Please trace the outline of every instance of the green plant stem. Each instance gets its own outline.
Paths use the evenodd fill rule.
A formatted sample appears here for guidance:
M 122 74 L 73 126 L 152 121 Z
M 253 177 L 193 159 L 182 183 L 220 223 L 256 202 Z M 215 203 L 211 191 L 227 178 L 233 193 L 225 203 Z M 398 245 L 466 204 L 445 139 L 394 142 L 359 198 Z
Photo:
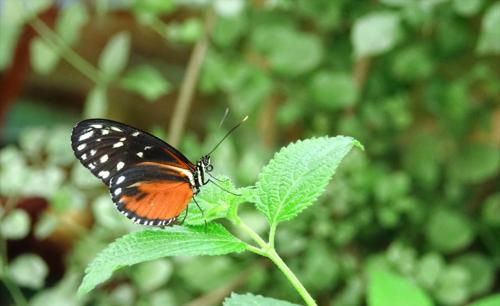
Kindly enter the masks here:
M 22 292 L 18 286 L 14 283 L 10 277 L 8 270 L 7 257 L 7 247 L 5 238 L 0 234 L 0 249 L 1 247 L 0 254 L 0 279 L 4 284 L 7 290 L 11 296 L 14 301 L 15 305 L 22 306 L 28 306 L 28 303 Z
M 59 54 L 70 64 L 88 78 L 96 84 L 102 84 L 106 81 L 102 78 L 98 69 L 97 69 L 84 59 L 70 47 L 42 21 L 38 18 L 34 18 L 30 23 L 34 29 L 46 43 L 50 45 L 52 49 L 59 51 Z
M 19 288 L 11 281 L 10 276 L 9 278 L 6 274 L 1 277 L 4 284 L 6 288 L 12 297 L 16 306 L 27 306 L 29 305 L 26 299 Z
M 249 227 L 238 218 L 234 223 L 236 225 L 243 231 L 249 235 L 261 248 L 260 249 L 254 246 L 247 244 L 247 250 L 256 254 L 269 258 L 282 272 L 285 276 L 292 284 L 297 291 L 301 296 L 308 306 L 317 306 L 317 305 L 313 298 L 295 275 L 282 259 L 279 255 L 274 248 L 274 236 L 276 231 L 276 227 L 271 227 L 270 236 L 270 242 L 266 243 L 254 230 Z
M 254 231 L 247 225 L 239 220 L 238 220 L 237 224 L 239 228 L 249 235 L 260 247 L 264 249 L 268 248 L 268 244 Z
M 274 249 L 270 249 L 267 253 L 267 257 L 270 258 L 283 273 L 292 284 L 304 300 L 308 306 L 318 306 L 314 300 L 303 285 L 278 254 Z
M 276 223 L 273 223 L 271 226 L 269 234 L 269 244 L 274 250 L 275 242 L 275 237 L 277 225 Z

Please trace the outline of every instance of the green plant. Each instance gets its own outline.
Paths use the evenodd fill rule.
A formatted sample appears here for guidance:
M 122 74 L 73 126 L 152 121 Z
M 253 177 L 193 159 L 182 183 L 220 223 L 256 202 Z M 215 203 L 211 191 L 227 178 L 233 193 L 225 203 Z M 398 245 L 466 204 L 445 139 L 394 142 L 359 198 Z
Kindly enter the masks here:
M 86 293 L 110 277 L 113 271 L 119 268 L 167 256 L 220 255 L 237 252 L 248 251 L 270 259 L 283 273 L 308 305 L 316 305 L 313 298 L 279 255 L 275 247 L 275 236 L 278 225 L 282 222 L 293 219 L 303 210 L 312 204 L 325 189 L 340 162 L 354 145 L 362 148 L 358 142 L 349 137 L 338 136 L 333 138 L 326 137 L 309 139 L 292 144 L 280 151 L 261 172 L 254 189 L 250 187 L 237 189 L 243 196 L 229 195 L 220 190 L 217 196 L 202 194 L 200 195 L 207 217 L 207 221 L 223 218 L 228 219 L 234 227 L 247 234 L 255 244 L 248 243 L 234 236 L 220 224 L 211 222 L 207 226 L 199 225 L 200 217 L 189 215 L 184 226 L 176 226 L 164 229 L 150 229 L 131 233 L 117 240 L 100 253 L 88 267 L 79 291 L 80 295 Z M 245 201 L 252 202 L 261 213 L 267 218 L 270 228 L 267 242 L 241 220 L 237 212 L 238 206 Z M 219 202 L 220 197 L 224 197 L 225 207 L 221 210 Z

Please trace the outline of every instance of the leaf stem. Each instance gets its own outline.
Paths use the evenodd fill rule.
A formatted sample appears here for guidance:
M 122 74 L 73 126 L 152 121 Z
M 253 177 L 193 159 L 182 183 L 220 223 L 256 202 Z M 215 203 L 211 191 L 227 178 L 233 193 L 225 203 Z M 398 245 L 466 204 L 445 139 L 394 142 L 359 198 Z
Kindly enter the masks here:
M 237 226 L 251 237 L 262 249 L 266 249 L 269 248 L 268 244 L 254 231 L 249 226 L 242 222 L 238 218 L 238 220 L 236 223 Z
M 283 273 L 292 284 L 304 300 L 308 306 L 318 306 L 314 300 L 299 280 L 282 259 L 275 250 L 274 248 L 267 251 L 267 257 L 273 261 L 276 265 Z
M 96 84 L 101 84 L 105 81 L 101 76 L 100 71 L 97 69 L 84 59 L 70 47 L 42 21 L 35 17 L 30 23 L 35 31 L 39 34 L 42 39 L 54 49 L 58 51 L 65 60 L 75 68 Z
M 179 95 L 173 113 L 169 128 L 169 142 L 176 147 L 178 145 L 185 126 L 186 118 L 189 113 L 189 110 L 195 90 L 202 64 L 208 49 L 209 43 L 209 37 L 216 19 L 216 15 L 213 10 L 209 10 L 205 16 L 204 33 L 202 37 L 197 42 L 192 52 L 183 81 L 181 85 Z
M 0 237 L 0 279 L 4 284 L 7 290 L 11 296 L 15 304 L 21 306 L 28 306 L 28 303 L 21 290 L 12 280 L 9 274 L 8 266 L 7 251 L 7 243 L 5 238 L 1 234 Z
M 269 244 L 274 250 L 275 242 L 275 237 L 277 225 L 277 223 L 273 223 L 270 228 L 269 237 Z
M 299 280 L 278 254 L 274 248 L 274 238 L 276 230 L 276 226 L 271 226 L 270 237 L 269 243 L 267 243 L 252 229 L 238 218 L 233 223 L 246 233 L 261 247 L 260 249 L 249 244 L 246 245 L 247 250 L 254 253 L 268 258 L 279 268 L 301 296 L 308 306 L 317 306 L 317 304 Z

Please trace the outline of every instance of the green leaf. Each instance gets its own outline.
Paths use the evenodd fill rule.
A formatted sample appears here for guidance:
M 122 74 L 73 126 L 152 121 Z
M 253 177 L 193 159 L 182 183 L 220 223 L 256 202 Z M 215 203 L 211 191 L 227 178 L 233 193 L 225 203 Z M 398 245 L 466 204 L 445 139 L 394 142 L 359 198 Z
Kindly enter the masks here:
M 172 86 L 157 69 L 149 65 L 141 65 L 130 70 L 121 80 L 120 85 L 124 88 L 142 95 L 146 99 L 150 101 L 155 101 L 160 97 L 170 92 L 172 88 Z
M 439 275 L 445 266 L 445 262 L 443 258 L 439 254 L 435 253 L 430 253 L 423 256 L 417 264 L 415 274 L 415 278 L 420 285 L 427 289 L 431 289 L 434 288 L 438 279 Z
M 341 109 L 355 104 L 358 94 L 357 89 L 351 76 L 344 73 L 331 73 L 324 71 L 326 72 L 320 72 L 313 76 L 311 81 L 310 88 L 313 100 L 319 105 L 332 110 Z
M 76 1 L 67 6 L 63 6 L 63 9 L 58 18 L 55 25 L 55 29 L 61 39 L 67 44 L 71 46 L 77 42 L 79 38 L 79 34 L 80 30 L 83 26 L 89 19 L 87 11 L 85 7 L 81 2 Z
M 426 235 L 428 240 L 434 248 L 444 253 L 451 253 L 467 247 L 474 240 L 474 232 L 469 219 L 464 215 L 454 211 L 445 209 L 438 209 L 437 211 L 431 214 L 426 226 Z M 449 238 L 453 236 L 453 240 Z
M 224 228 L 220 225 L 211 223 L 206 226 L 200 226 L 184 227 L 176 226 L 161 230 L 146 230 L 129 234 L 120 238 L 111 244 L 97 256 L 93 262 L 86 268 L 86 274 L 78 291 L 79 296 L 89 292 L 97 285 L 108 279 L 114 271 L 122 267 L 131 265 L 168 256 L 221 255 L 234 252 L 242 252 L 246 247 L 244 243 L 233 236 Z
M 351 39 L 354 49 L 356 57 L 360 57 L 378 55 L 391 50 L 395 45 L 399 37 L 399 27 L 400 27 L 398 14 L 391 12 L 375 12 L 361 18 L 355 22 L 351 35 Z
M 224 300 L 223 306 L 282 306 L 298 306 L 297 304 L 293 304 L 289 302 L 265 297 L 259 295 L 255 295 L 248 293 L 243 295 L 232 293 L 230 297 Z
M 482 218 L 486 224 L 490 225 L 491 226 L 500 226 L 500 192 L 491 195 L 487 198 L 482 206 Z
M 392 67 L 393 73 L 399 78 L 406 81 L 411 81 L 424 79 L 430 76 L 433 72 L 434 66 L 428 51 L 424 48 L 419 45 L 417 46 L 411 46 L 401 51 L 394 59 Z
M 314 202 L 325 189 L 339 164 L 352 147 L 352 145 L 361 145 L 351 137 L 339 136 L 335 137 L 329 137 L 313 138 L 293 143 L 282 149 L 278 152 L 260 174 L 256 187 L 256 207 L 265 214 L 270 224 L 274 224 L 291 219 Z
M 494 283 L 495 275 L 495 267 L 489 258 L 479 253 L 466 253 L 455 260 L 454 263 L 455 264 L 462 267 L 468 271 L 469 276 L 468 289 L 472 295 L 478 296 L 487 293 L 492 287 Z
M 447 305 L 462 305 L 470 296 L 470 276 L 466 268 L 454 264 L 446 267 L 444 271 L 440 273 L 436 286 L 433 289 L 435 298 L 442 304 Z
M 214 10 L 217 14 L 218 16 L 227 17 L 236 17 L 240 15 L 243 10 L 245 6 L 246 1 L 242 0 L 232 0 L 230 1 L 215 1 L 214 4 Z
M 389 305 L 394 306 L 424 306 L 433 305 L 431 298 L 421 289 L 407 279 L 389 272 L 381 270 L 375 270 L 370 275 L 370 280 L 368 286 L 368 306 L 385 306 Z
M 84 109 L 83 113 L 85 118 L 98 118 L 105 117 L 107 110 L 107 102 L 106 91 L 107 91 L 106 87 L 97 86 L 89 93 L 85 102 Z
M 0 180 L 3 184 L 0 184 L 0 193 L 6 195 L 17 195 L 22 194 L 23 188 L 25 188 L 25 184 L 30 174 L 28 170 L 28 166 L 22 151 L 13 146 L 9 146 L 0 150 Z
M 5 238 L 14 240 L 21 239 L 25 238 L 28 234 L 30 230 L 30 218 L 28 214 L 23 210 L 19 209 L 15 209 L 6 216 L 1 220 L 0 227 L 1 235 Z
M 15 50 L 17 45 L 17 41 L 21 33 L 21 27 L 19 26 L 11 25 L 7 23 L 2 20 L 3 16 L 0 19 L 0 26 L 2 29 L 2 35 L 0 35 L 0 71 L 3 71 L 9 67 L 12 62 L 13 56 L 15 54 Z
M 500 294 L 495 294 L 481 299 L 468 305 L 469 306 L 495 306 L 500 305 Z
M 312 34 L 298 31 L 286 26 L 271 26 L 267 25 L 257 27 L 251 38 L 251 42 L 254 48 L 261 53 L 268 59 L 272 69 L 278 73 L 286 77 L 294 77 L 305 73 L 313 69 L 320 63 L 323 56 L 323 50 L 319 38 Z
M 133 9 L 136 14 L 146 14 L 161 15 L 166 14 L 174 10 L 176 6 L 175 2 L 172 0 L 133 0 Z
M 479 183 L 498 174 L 500 167 L 500 155 L 497 147 L 493 145 L 481 143 L 473 143 L 460 150 L 459 155 L 453 162 L 453 165 L 450 170 L 451 175 L 458 180 L 470 183 Z
M 137 287 L 144 291 L 151 292 L 159 288 L 168 281 L 173 271 L 173 267 L 171 263 L 164 259 L 160 259 L 153 261 L 145 262 L 138 265 L 134 268 L 132 273 L 132 277 Z
M 110 80 L 116 77 L 125 67 L 127 63 L 129 55 L 130 49 L 130 35 L 126 32 L 120 32 L 111 37 L 101 53 L 98 66 L 106 78 Z
M 232 194 L 221 189 L 220 186 L 226 190 L 234 193 L 239 194 L 244 190 L 240 189 L 236 189 L 228 177 L 217 177 L 222 181 L 217 183 L 220 187 L 219 187 L 214 184 L 209 184 L 202 187 L 200 194 L 196 196 L 196 200 L 200 207 L 198 207 L 194 201 L 191 201 L 188 207 L 188 215 L 185 221 L 186 224 L 191 225 L 202 225 L 213 220 L 227 217 L 231 207 L 244 201 L 243 197 Z M 203 214 L 200 209 L 200 208 L 203 210 Z
M 500 2 L 497 2 L 489 7 L 483 17 L 482 22 L 482 26 L 477 48 L 477 53 L 481 55 L 488 55 L 486 54 L 496 55 L 500 54 L 500 39 L 497 38 L 500 37 Z
M 469 0 L 465 1 L 461 0 L 453 0 L 453 8 L 457 14 L 467 17 L 468 17 L 472 16 L 476 14 L 480 11 L 483 4 L 483 0 Z
M 24 254 L 15 258 L 9 266 L 9 274 L 17 284 L 21 286 L 26 287 L 33 289 L 41 289 L 44 285 L 45 279 L 48 274 L 48 268 L 46 263 L 38 255 L 32 254 Z
M 190 18 L 180 23 L 170 23 L 167 29 L 167 35 L 169 39 L 176 42 L 185 43 L 193 43 L 197 41 L 201 37 L 203 33 L 203 23 L 198 19 L 194 18 Z
M 35 72 L 41 75 L 46 75 L 52 72 L 58 63 L 59 61 L 59 56 L 58 52 L 49 45 L 41 38 L 36 38 L 33 42 L 30 51 L 30 55 L 32 66 Z

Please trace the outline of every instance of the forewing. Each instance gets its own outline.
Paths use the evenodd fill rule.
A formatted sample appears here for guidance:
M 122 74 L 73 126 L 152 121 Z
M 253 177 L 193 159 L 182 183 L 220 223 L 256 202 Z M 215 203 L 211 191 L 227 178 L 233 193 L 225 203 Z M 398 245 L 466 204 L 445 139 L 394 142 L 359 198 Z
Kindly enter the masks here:
M 180 168 L 192 171 L 195 167 L 184 155 L 168 144 L 148 133 L 114 121 L 101 119 L 90 119 L 81 122 L 76 125 L 73 130 L 71 139 L 73 151 L 82 164 L 90 170 L 94 175 L 98 177 L 108 186 L 112 178 L 120 174 L 120 172 L 132 167 L 136 164 L 146 161 L 174 165 Z

